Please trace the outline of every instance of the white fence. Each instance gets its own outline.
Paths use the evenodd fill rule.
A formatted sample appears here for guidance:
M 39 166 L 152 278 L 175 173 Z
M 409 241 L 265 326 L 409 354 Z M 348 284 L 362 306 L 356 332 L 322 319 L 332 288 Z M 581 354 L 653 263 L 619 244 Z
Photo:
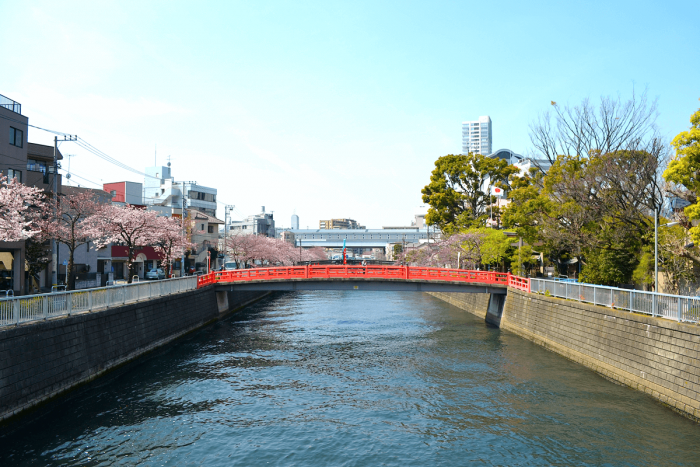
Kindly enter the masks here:
M 197 276 L 188 277 L 98 288 L 83 290 L 16 297 L 0 298 L 0 326 L 13 325 L 30 321 L 43 320 L 49 318 L 122 305 L 197 289 Z
M 531 292 L 597 305 L 680 321 L 695 322 L 700 322 L 700 297 L 689 297 L 595 285 L 589 284 L 539 279 L 531 279 Z

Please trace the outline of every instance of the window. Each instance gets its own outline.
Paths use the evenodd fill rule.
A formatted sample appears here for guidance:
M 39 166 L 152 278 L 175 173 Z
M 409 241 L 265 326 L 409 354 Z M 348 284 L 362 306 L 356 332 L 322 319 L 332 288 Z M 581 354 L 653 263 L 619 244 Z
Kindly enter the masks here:
M 213 232 L 214 234 L 214 227 L 213 225 L 209 225 L 208 228 L 208 233 L 212 234 Z
M 22 172 L 17 170 L 12 169 L 8 169 L 8 179 L 15 178 L 20 182 L 22 181 Z
M 112 197 L 116 197 L 117 193 L 116 190 L 112 190 L 111 189 L 110 194 Z
M 23 147 L 23 131 L 15 128 L 14 127 L 10 127 L 10 136 L 9 140 L 11 145 L 18 147 Z
M 29 171 L 45 173 L 47 172 L 47 169 L 46 162 L 32 159 L 28 159 L 27 162 L 27 170 Z

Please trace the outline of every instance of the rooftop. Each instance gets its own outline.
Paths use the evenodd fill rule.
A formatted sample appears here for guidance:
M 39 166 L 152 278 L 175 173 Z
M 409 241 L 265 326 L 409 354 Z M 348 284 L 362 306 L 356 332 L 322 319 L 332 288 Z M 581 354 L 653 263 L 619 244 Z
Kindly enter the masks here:
M 191 219 L 200 220 L 205 220 L 211 224 L 224 224 L 224 221 L 217 218 L 201 212 L 196 210 L 188 210 L 190 214 L 189 214 Z
M 37 157 L 45 159 L 53 160 L 54 148 L 55 147 L 51 146 L 34 143 L 29 142 L 27 148 L 27 153 L 29 158 Z M 62 160 L 63 158 L 61 152 L 57 148 L 57 160 Z
M 2 107 L 21 115 L 21 104 L 3 95 L 0 95 L 0 107 Z

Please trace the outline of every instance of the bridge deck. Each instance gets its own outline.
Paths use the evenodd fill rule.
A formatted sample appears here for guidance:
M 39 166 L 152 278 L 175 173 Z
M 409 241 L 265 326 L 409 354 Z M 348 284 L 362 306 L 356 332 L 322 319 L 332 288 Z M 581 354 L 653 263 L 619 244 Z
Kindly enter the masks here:
M 215 284 L 219 290 L 388 290 L 457 292 L 506 294 L 508 286 L 529 291 L 529 281 L 507 273 L 440 268 L 433 268 L 402 266 L 386 266 L 309 265 L 303 266 L 260 268 L 213 272 L 199 278 L 199 287 Z
M 439 292 L 485 293 L 502 294 L 507 294 L 507 284 L 491 284 L 437 281 L 364 278 L 313 278 L 301 279 L 285 279 L 257 280 L 233 282 L 219 282 L 215 285 L 217 290 L 243 291 L 260 290 L 292 291 L 299 290 L 352 290 L 375 291 L 406 291 Z

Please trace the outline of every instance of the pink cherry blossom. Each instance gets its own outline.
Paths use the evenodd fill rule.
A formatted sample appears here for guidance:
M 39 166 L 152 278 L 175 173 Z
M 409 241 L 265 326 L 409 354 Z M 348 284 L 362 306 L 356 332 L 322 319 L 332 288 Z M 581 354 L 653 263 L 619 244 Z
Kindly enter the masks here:
M 36 236 L 41 232 L 34 223 L 36 216 L 43 204 L 44 196 L 41 189 L 24 185 L 14 178 L 8 181 L 6 176 L 1 176 L 0 181 L 0 241 L 7 242 L 19 242 Z
M 169 276 L 175 259 L 183 256 L 186 251 L 194 248 L 197 246 L 188 240 L 187 234 L 183 232 L 183 224 L 181 219 L 161 216 L 156 219 L 155 229 L 154 248 L 163 255 L 163 268 Z M 192 223 L 185 221 L 185 232 L 191 229 Z
M 144 247 L 157 245 L 159 240 L 157 231 L 158 221 L 158 216 L 156 212 L 134 207 L 129 205 L 123 207 L 116 205 L 108 205 L 91 221 L 104 226 L 104 236 L 94 242 L 98 249 L 111 243 L 126 246 L 128 253 L 129 283 L 135 273 L 134 264 L 138 251 Z
M 66 245 L 69 251 L 69 256 L 67 268 L 67 280 L 68 290 L 73 290 L 75 285 L 75 275 L 73 274 L 74 252 L 80 246 L 102 238 L 105 234 L 105 225 L 103 217 L 99 215 L 105 205 L 101 204 L 93 194 L 88 192 L 78 192 L 66 195 L 60 195 L 55 199 L 48 200 L 44 208 L 44 215 L 37 222 L 43 239 L 54 239 L 59 243 Z

